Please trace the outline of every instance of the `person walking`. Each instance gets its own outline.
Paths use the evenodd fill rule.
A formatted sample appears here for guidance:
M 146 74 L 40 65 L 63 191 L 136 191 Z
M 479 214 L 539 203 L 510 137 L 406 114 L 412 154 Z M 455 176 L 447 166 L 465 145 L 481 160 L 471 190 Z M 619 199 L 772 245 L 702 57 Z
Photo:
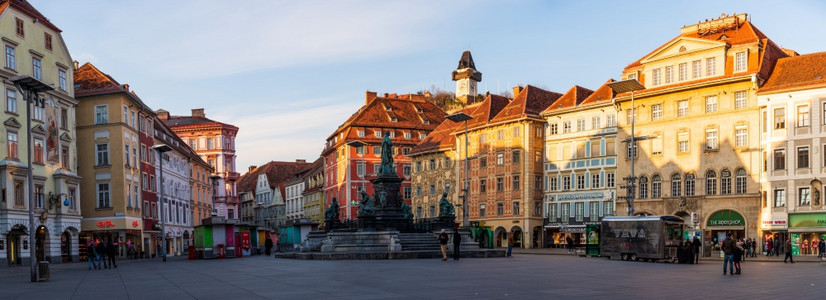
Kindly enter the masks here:
M 785 246 L 787 250 L 785 253 L 784 263 L 787 263 L 787 261 L 791 261 L 791 263 L 794 263 L 791 248 L 792 250 L 791 243 L 791 239 L 787 238 L 786 242 L 786 246 Z
M 96 240 L 96 249 L 97 259 L 99 263 L 99 265 L 102 264 L 103 268 L 107 269 L 109 268 L 108 263 L 106 260 L 106 245 L 99 240 Z
M 699 263 L 700 251 L 701 246 L 702 244 L 699 239 L 698 237 L 694 237 L 693 241 L 692 241 L 691 245 L 694 251 L 694 263 L 697 264 Z
M 818 244 L 819 253 L 818 257 L 822 259 L 825 255 L 826 257 L 826 249 L 823 248 L 826 248 L 826 241 L 825 241 L 822 239 L 821 239 Z
M 744 242 L 743 244 L 742 240 L 738 240 L 735 245 L 735 246 L 733 254 L 733 261 L 734 267 L 736 271 L 735 272 L 736 276 L 741 274 L 741 269 L 740 262 L 743 261 L 744 247 L 743 249 Z
M 459 260 L 460 256 L 461 235 L 458 228 L 454 231 L 453 239 L 454 251 L 454 260 Z
M 724 254 L 723 275 L 726 275 L 727 270 L 729 270 L 730 274 L 734 276 L 734 267 L 733 263 L 734 255 L 733 257 L 734 252 L 735 244 L 731 237 L 727 234 L 726 239 L 722 243 L 721 247 Z
M 772 238 L 769 238 L 766 242 L 766 256 L 772 256 L 774 249 L 774 244 Z
M 744 254 L 742 260 L 744 263 L 746 259 L 748 257 L 749 257 L 751 250 L 751 241 L 750 239 L 746 239 L 743 244 Z
M 753 239 L 755 240 L 752 240 L 751 247 L 752 251 L 751 252 L 751 256 L 752 258 L 756 257 L 756 253 L 757 243 L 758 245 L 757 239 Z
M 507 257 L 512 257 L 512 250 L 514 243 L 514 231 L 512 228 L 508 233 L 507 238 L 508 248 L 507 253 Z
M 566 238 L 567 245 L 568 251 L 568 253 L 572 253 L 574 252 L 573 250 L 574 246 L 574 242 L 571 236 L 569 234 Z
M 441 229 L 439 236 L 438 235 L 438 240 L 440 244 L 440 248 L 442 256 L 442 261 L 447 261 L 447 245 L 449 238 L 445 230 L 446 229 Z
M 113 268 L 117 268 L 116 259 L 117 254 L 118 251 L 116 246 L 111 240 L 106 246 L 106 255 L 108 258 L 108 262 L 110 267 Z
M 265 252 L 266 256 L 270 256 L 271 255 L 271 251 L 273 247 L 273 243 L 272 239 L 268 236 L 265 240 Z
M 92 270 L 92 268 L 96 269 L 100 269 L 100 266 L 97 260 L 97 251 L 95 246 L 93 242 L 91 241 L 90 241 L 87 246 L 86 254 L 87 254 L 89 266 L 88 265 L 89 270 Z

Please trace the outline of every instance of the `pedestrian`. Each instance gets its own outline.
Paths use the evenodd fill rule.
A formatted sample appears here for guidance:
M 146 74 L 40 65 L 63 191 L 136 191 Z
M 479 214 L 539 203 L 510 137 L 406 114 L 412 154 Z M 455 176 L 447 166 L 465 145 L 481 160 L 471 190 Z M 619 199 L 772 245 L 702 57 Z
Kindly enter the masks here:
M 783 243 L 778 239 L 774 239 L 774 243 L 773 252 L 775 256 L 779 256 L 782 252 L 783 254 Z
M 106 254 L 106 245 L 99 240 L 96 240 L 96 248 L 97 258 L 99 262 L 100 265 L 102 261 L 103 268 L 107 269 L 109 268 L 108 263 L 105 256 Z
M 746 259 L 745 258 L 750 256 L 751 254 L 751 239 L 749 238 L 750 239 L 746 239 L 743 246 L 745 253 L 742 260 L 744 263 Z
M 753 241 L 752 239 L 751 247 L 752 251 L 751 252 L 751 257 L 756 257 L 756 253 L 757 241 L 755 238 Z
M 772 256 L 773 252 L 774 246 L 772 239 L 773 238 L 769 238 L 766 242 L 766 255 L 768 256 Z
M 792 251 L 787 251 L 785 255 L 784 262 L 785 263 L 787 263 L 787 261 L 791 261 L 791 263 L 794 263 L 793 258 Z M 786 249 L 791 249 L 791 239 L 787 238 L 786 243 Z
M 265 252 L 266 256 L 270 256 L 271 255 L 271 251 L 273 247 L 273 243 L 272 239 L 268 236 L 265 240 Z
M 454 232 L 453 238 L 454 250 L 454 260 L 459 260 L 460 256 L 460 252 L 461 238 L 462 240 L 458 227 Z
M 442 260 L 447 262 L 447 244 L 449 239 L 448 235 L 445 230 L 446 229 L 441 229 L 438 239 L 442 256 Z
M 722 250 L 724 253 L 723 276 L 724 274 L 725 276 L 728 269 L 731 275 L 734 275 L 733 257 L 735 245 L 734 241 L 731 238 L 729 234 L 727 234 L 725 239 L 722 243 Z
M 743 249 L 744 242 L 743 244 L 742 240 L 738 240 L 734 249 L 733 263 L 735 268 L 735 274 L 740 275 L 741 273 L 741 269 L 740 262 L 743 261 L 744 247 Z
M 695 236 L 693 240 L 691 245 L 693 249 L 694 253 L 694 263 L 697 264 L 699 263 L 700 252 L 701 244 L 702 244 L 699 239 L 699 238 Z
M 826 240 L 825 242 L 822 238 L 818 243 L 819 255 L 818 257 L 822 259 L 825 255 L 826 257 Z
M 89 266 L 88 265 L 89 270 L 92 270 L 92 268 L 96 269 L 100 269 L 100 266 L 97 260 L 97 251 L 95 246 L 93 242 L 89 241 L 86 252 L 87 252 L 87 254 Z
M 507 253 L 507 257 L 512 257 L 512 251 L 514 243 L 514 231 L 512 228 L 508 233 L 507 237 L 508 247 Z
M 276 238 L 274 248 L 275 246 L 275 252 L 280 252 L 280 240 L 281 240 L 280 236 L 277 235 Z
M 574 241 L 570 235 L 569 234 L 566 238 L 567 245 L 568 251 L 568 253 L 572 253 L 574 252 L 573 247 L 574 249 Z
M 107 244 L 106 249 L 106 254 L 108 258 L 109 266 L 112 268 L 117 268 L 116 259 L 117 254 L 118 250 L 116 245 L 111 241 Z

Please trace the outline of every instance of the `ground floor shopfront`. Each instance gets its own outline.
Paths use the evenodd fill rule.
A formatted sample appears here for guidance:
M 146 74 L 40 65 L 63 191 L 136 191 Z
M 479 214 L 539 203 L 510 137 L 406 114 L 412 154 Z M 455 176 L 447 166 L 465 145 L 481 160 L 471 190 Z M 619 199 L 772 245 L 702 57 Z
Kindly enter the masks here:
M 811 213 L 789 213 L 789 231 L 792 244 L 792 250 L 793 255 L 808 255 L 817 256 L 821 250 L 819 243 L 822 240 L 826 240 L 826 212 L 815 212 Z
M 79 260 L 80 251 L 79 240 L 80 216 L 62 215 L 44 219 L 35 218 L 34 241 L 36 261 L 48 261 L 52 263 L 74 262 Z M 30 263 L 31 254 L 29 237 L 30 231 L 29 227 L 28 216 L 18 212 L 7 211 L 0 215 L 0 261 L 5 261 L 0 266 L 26 265 Z
M 543 240 L 543 219 L 536 217 L 534 218 L 521 218 L 517 219 L 513 218 L 501 219 L 488 219 L 480 223 L 481 226 L 487 226 L 493 229 L 493 247 L 500 248 L 508 247 L 508 232 L 514 230 L 514 247 L 521 248 L 537 248 L 542 246 Z
M 120 216 L 111 218 L 87 218 L 82 220 L 83 231 L 80 232 L 79 240 L 80 246 L 87 246 L 98 241 L 102 243 L 107 243 L 111 242 L 118 246 L 118 256 L 125 256 L 129 254 L 129 249 L 131 245 L 136 245 L 136 251 L 141 251 L 141 247 L 144 243 L 143 220 L 140 218 L 136 218 Z M 85 247 L 80 247 L 81 259 L 87 259 L 87 255 Z

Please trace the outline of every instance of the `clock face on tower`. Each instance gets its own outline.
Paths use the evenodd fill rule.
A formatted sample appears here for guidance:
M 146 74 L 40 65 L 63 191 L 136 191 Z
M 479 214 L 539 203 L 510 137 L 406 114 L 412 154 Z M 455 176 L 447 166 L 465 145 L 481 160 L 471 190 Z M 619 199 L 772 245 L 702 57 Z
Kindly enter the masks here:
M 457 89 L 456 94 L 459 95 L 467 95 L 468 93 L 468 80 L 466 79 L 461 79 L 457 81 Z

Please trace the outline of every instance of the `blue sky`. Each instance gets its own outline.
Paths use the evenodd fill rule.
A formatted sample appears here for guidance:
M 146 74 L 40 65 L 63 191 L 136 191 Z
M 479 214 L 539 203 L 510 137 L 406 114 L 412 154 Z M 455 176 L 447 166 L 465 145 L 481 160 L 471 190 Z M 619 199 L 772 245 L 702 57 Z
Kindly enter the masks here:
M 729 13 L 749 13 L 753 23 L 776 43 L 804 54 L 826 50 L 826 4 L 816 1 L 405 1 L 201 1 L 183 0 L 109 1 L 97 0 L 49 1 L 29 0 L 60 29 L 74 60 L 92 63 L 122 83 L 128 83 L 152 109 L 164 108 L 176 115 L 188 115 L 191 108 L 205 108 L 207 117 L 240 127 L 237 144 L 239 172 L 271 160 L 317 159 L 326 137 L 364 103 L 364 91 L 407 93 L 434 88 L 454 90 L 449 73 L 455 68 L 462 51 L 471 49 L 477 67 L 484 75 L 478 91 L 503 92 L 516 85 L 530 84 L 562 93 L 575 84 L 594 89 L 609 78 L 618 78 L 622 68 L 679 34 L 680 27 Z

